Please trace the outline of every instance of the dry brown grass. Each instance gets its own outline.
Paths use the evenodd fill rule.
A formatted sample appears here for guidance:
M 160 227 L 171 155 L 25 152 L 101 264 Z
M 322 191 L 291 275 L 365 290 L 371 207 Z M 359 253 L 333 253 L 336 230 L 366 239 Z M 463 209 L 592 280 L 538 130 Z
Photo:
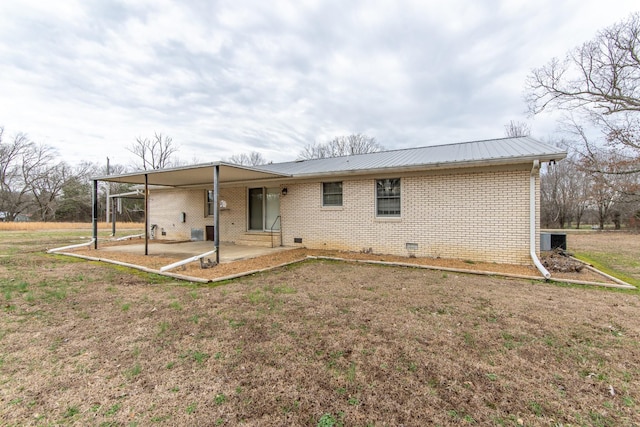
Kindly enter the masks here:
M 92 224 L 90 223 L 63 222 L 0 222 L 0 231 L 23 231 L 68 230 L 92 230 Z M 140 223 L 128 222 L 116 222 L 116 230 L 127 229 L 143 229 L 144 225 Z M 111 223 L 107 223 L 102 221 L 98 223 L 98 228 L 101 230 L 110 230 L 112 226 Z
M 0 240 L 0 385 L 0 425 L 115 425 L 382 426 L 387 425 L 640 426 L 640 325 L 640 293 L 553 285 L 536 282 L 404 268 L 321 261 L 309 262 L 237 280 L 216 287 L 187 285 L 102 264 L 26 252 L 47 246 L 46 236 L 20 236 L 20 241 Z

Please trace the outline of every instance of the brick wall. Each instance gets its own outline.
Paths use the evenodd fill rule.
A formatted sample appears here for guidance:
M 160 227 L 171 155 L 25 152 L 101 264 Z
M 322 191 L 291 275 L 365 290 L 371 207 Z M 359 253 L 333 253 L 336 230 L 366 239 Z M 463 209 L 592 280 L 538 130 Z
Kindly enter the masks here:
M 247 213 L 247 191 L 246 187 L 236 187 L 232 188 L 222 188 L 220 191 L 220 200 L 224 200 L 227 204 L 227 208 L 220 211 L 220 240 L 226 242 L 234 242 L 240 238 L 246 231 Z
M 325 248 L 349 250 L 371 250 L 376 253 L 465 259 L 483 261 L 530 264 L 529 249 L 529 183 L 530 165 L 508 170 L 487 170 L 472 173 L 466 172 L 401 177 L 401 218 L 377 218 L 375 210 L 375 179 L 384 177 L 343 180 L 343 208 L 322 208 L 322 184 L 317 182 L 288 185 L 288 195 L 281 199 L 281 208 L 284 245 L 293 245 L 295 238 L 302 238 L 302 246 L 313 248 Z M 418 244 L 416 250 L 406 250 L 406 243 Z
M 177 189 L 163 190 L 151 190 L 149 202 L 149 224 L 156 224 L 158 228 L 156 234 L 156 239 L 177 240 L 191 240 L 192 229 L 202 230 L 203 239 L 205 236 L 205 226 L 214 224 L 213 216 L 205 216 L 206 208 L 206 189 L 199 189 L 181 190 Z M 221 188 L 219 199 L 226 202 L 228 208 L 220 210 L 220 241 L 234 242 L 246 229 L 246 192 L 245 187 Z M 186 213 L 186 222 L 182 224 L 180 216 L 181 211 Z M 162 235 L 162 229 L 167 235 Z
M 375 253 L 464 259 L 480 261 L 531 264 L 529 253 L 529 186 L 530 164 L 500 168 L 435 172 L 419 175 L 393 175 L 362 178 L 343 179 L 343 207 L 322 207 L 322 182 L 295 182 L 279 185 L 288 189 L 288 194 L 281 197 L 281 216 L 284 245 L 323 249 L 336 249 L 357 251 L 370 249 Z M 205 217 L 205 189 L 192 190 L 154 190 L 150 198 L 150 224 L 158 224 L 158 237 L 174 240 L 187 240 L 191 238 L 191 228 L 204 229 L 205 225 L 213 225 L 213 217 Z M 247 187 L 221 188 L 220 199 L 226 201 L 227 209 L 220 212 L 220 240 L 234 242 L 246 231 L 247 211 Z M 375 180 L 385 178 L 401 177 L 401 218 L 377 218 L 375 210 Z M 179 212 L 186 212 L 186 223 L 179 223 Z M 536 197 L 539 202 L 539 180 L 536 178 Z M 417 249 L 406 249 L 406 243 L 417 244 Z M 302 244 L 294 244 L 294 238 L 302 238 Z M 539 203 L 537 203 L 537 224 L 539 224 Z M 539 237 L 536 231 L 536 248 L 539 248 Z M 166 230 L 166 236 L 160 236 L 161 229 Z

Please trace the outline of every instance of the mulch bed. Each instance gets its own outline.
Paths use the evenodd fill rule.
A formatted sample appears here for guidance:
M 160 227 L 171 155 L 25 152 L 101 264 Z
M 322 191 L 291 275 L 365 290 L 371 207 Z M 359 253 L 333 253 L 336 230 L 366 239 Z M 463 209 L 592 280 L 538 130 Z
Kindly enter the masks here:
M 474 272 L 485 272 L 508 276 L 542 277 L 538 270 L 533 266 L 496 263 L 476 262 L 466 260 L 420 257 L 410 257 L 329 250 L 317 250 L 302 248 L 276 252 L 263 256 L 221 264 L 212 268 L 202 269 L 197 261 L 170 271 L 176 274 L 203 279 L 212 280 L 263 270 L 313 257 L 337 258 L 352 261 L 366 261 L 405 264 L 444 270 L 453 269 Z M 571 280 L 612 284 L 609 279 L 588 269 L 581 268 L 580 261 L 552 252 L 542 257 L 542 261 L 552 274 L 553 279 Z M 153 269 L 157 269 L 180 260 L 176 257 L 153 255 L 146 256 L 114 251 L 104 251 L 85 248 L 73 250 L 73 254 L 127 263 Z M 110 243 L 111 248 L 118 244 Z M 126 245 L 131 242 L 121 242 Z

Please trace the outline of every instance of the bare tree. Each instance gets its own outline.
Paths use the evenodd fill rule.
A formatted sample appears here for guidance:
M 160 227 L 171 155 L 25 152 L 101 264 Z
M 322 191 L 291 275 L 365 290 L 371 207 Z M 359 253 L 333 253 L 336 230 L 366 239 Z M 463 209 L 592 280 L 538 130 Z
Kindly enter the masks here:
M 384 149 L 374 138 L 361 134 L 354 134 L 346 136 L 338 136 L 325 143 L 313 143 L 305 146 L 298 156 L 301 159 L 317 159 L 378 152 Z
M 71 177 L 72 171 L 70 167 L 64 162 L 60 162 L 56 164 L 47 164 L 41 165 L 30 185 L 31 192 L 33 197 L 34 207 L 38 216 L 40 221 L 51 221 L 56 219 L 56 214 L 60 196 L 67 180 Z
M 138 137 L 128 150 L 139 158 L 141 166 L 143 170 L 160 169 L 172 166 L 173 162 L 172 156 L 177 152 L 178 147 L 174 146 L 172 138 L 161 133 L 155 133 L 153 139 Z
M 55 157 L 53 148 L 43 145 L 37 145 L 22 133 L 17 134 L 10 143 L 3 142 L 4 129 L 0 128 L 0 210 L 3 214 L 5 220 L 12 221 L 20 214 L 28 212 L 34 205 L 34 195 L 39 194 L 38 189 L 41 181 L 49 178 L 51 163 Z
M 613 206 L 620 199 L 620 194 L 607 182 L 605 180 L 603 175 L 599 174 L 593 176 L 593 179 L 590 192 L 593 203 L 596 209 L 599 227 L 602 230 Z
M 21 167 L 22 153 L 32 144 L 24 134 L 19 134 L 14 137 L 13 141 L 6 143 L 4 140 L 4 129 L 0 127 L 0 211 L 5 221 L 14 221 L 17 216 L 25 210 L 28 206 L 29 201 L 27 200 L 28 190 L 28 186 L 23 183 L 21 179 Z
M 593 40 L 589 41 L 569 52 L 563 61 L 554 57 L 547 65 L 533 70 L 527 81 L 527 99 L 530 111 L 536 114 L 548 108 L 573 109 L 587 107 L 606 115 L 629 111 L 640 112 L 640 89 L 637 82 L 640 77 L 640 13 L 632 13 L 628 19 L 598 32 Z
M 85 162 L 74 168 L 63 162 L 59 161 L 55 150 L 50 146 L 34 143 L 23 133 L 18 133 L 9 142 L 4 139 L 4 129 L 0 126 L 0 207 L 1 219 L 5 221 L 14 221 L 21 215 L 30 215 L 35 219 L 42 221 L 51 221 L 60 219 L 75 220 L 86 220 L 91 218 L 91 192 L 90 177 L 106 173 L 99 166 Z M 128 192 L 128 184 L 113 184 L 117 192 Z M 125 168 L 120 165 L 114 165 L 118 173 L 125 173 Z
M 583 212 L 582 206 L 583 198 L 581 194 L 583 177 L 580 171 L 576 166 L 576 155 L 570 150 L 571 146 L 566 141 L 560 140 L 554 144 L 566 148 L 569 153 L 566 159 L 548 164 L 542 169 L 540 177 L 541 207 L 541 222 L 546 227 L 557 227 L 561 228 L 570 227 L 573 220 L 579 222 Z
M 79 164 L 71 168 L 70 172 L 63 185 L 56 208 L 56 220 L 69 221 L 91 221 L 92 217 L 92 198 L 91 177 L 105 174 L 97 164 L 84 161 Z
M 574 179 L 574 187 L 575 189 L 574 193 L 573 210 L 574 214 L 573 217 L 575 221 L 575 228 L 579 230 L 582 223 L 582 220 L 590 205 L 590 193 L 591 189 L 590 180 L 590 175 L 580 168 L 574 167 L 573 171 Z M 573 165 L 575 166 L 575 158 L 572 158 Z
M 601 175 L 595 180 L 604 185 L 610 186 L 625 199 L 630 201 L 634 199 L 640 200 L 640 173 L 629 173 L 631 167 L 640 161 L 640 157 L 636 160 L 629 159 L 628 151 L 597 143 L 593 141 L 593 137 L 588 135 L 584 127 L 577 122 L 573 117 L 567 117 L 562 123 L 564 132 L 572 136 L 577 142 L 574 147 L 580 158 L 579 167 L 590 176 Z
M 505 133 L 507 137 L 523 137 L 530 136 L 531 130 L 529 125 L 525 122 L 515 121 L 511 120 L 505 127 Z
M 235 154 L 229 157 L 229 162 L 231 163 L 248 166 L 257 166 L 267 164 L 268 162 L 262 155 L 262 154 L 256 151 L 253 151 L 249 153 L 245 153 Z
M 640 175 L 640 13 L 633 13 L 627 19 L 598 32 L 593 40 L 586 42 L 568 53 L 563 60 L 554 58 L 544 66 L 533 70 L 527 80 L 527 100 L 530 112 L 536 114 L 548 109 L 569 111 L 597 126 L 605 136 L 603 144 L 594 144 L 585 139 L 585 156 L 592 156 L 592 166 L 596 166 L 595 146 L 601 145 L 618 155 L 616 163 L 599 163 L 597 172 L 606 175 Z

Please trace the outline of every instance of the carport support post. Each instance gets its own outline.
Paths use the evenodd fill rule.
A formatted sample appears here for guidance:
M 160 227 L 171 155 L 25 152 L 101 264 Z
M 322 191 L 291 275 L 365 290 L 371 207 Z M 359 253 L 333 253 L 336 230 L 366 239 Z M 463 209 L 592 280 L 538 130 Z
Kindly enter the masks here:
M 92 204 L 92 236 L 94 240 L 94 249 L 98 249 L 98 224 L 97 226 L 98 218 L 98 181 L 93 179 Z
M 149 197 L 148 184 L 148 174 L 144 174 L 145 196 L 144 220 L 145 232 L 145 255 L 148 255 L 148 247 L 149 221 L 148 216 L 149 205 L 148 201 Z
M 214 167 L 214 189 L 213 193 L 214 213 L 214 244 L 216 251 L 216 264 L 219 264 L 220 257 L 219 254 L 219 204 L 218 200 L 219 194 L 219 164 Z
M 112 199 L 108 202 L 111 203 L 111 209 L 112 229 L 112 236 L 116 236 L 116 199 L 114 198 L 110 198 Z

